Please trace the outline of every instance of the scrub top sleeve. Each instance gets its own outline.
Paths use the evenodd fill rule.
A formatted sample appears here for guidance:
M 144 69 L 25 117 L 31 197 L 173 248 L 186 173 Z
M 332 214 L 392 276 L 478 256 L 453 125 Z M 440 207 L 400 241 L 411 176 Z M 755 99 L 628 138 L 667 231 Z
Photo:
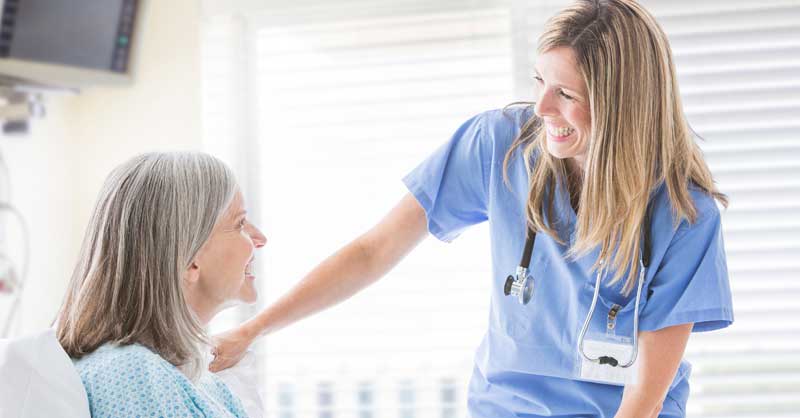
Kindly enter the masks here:
M 640 315 L 640 330 L 651 331 L 686 323 L 694 323 L 693 332 L 709 331 L 728 327 L 733 321 L 733 315 L 731 295 L 719 212 L 715 207 L 694 224 L 683 223 L 676 233 L 649 287 L 650 296 Z
M 449 242 L 456 238 L 465 228 L 488 219 L 488 179 L 493 158 L 493 144 L 486 136 L 484 125 L 484 114 L 479 114 L 466 122 L 455 132 L 451 139 L 432 154 L 402 180 L 423 208 L 426 214 L 429 232 L 442 241 Z

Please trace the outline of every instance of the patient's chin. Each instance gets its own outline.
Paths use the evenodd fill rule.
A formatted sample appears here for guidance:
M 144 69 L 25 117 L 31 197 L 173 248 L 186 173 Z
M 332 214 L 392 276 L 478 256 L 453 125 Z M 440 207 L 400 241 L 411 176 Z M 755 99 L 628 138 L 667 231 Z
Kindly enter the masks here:
M 239 293 L 238 298 L 241 302 L 249 304 L 257 302 L 257 290 L 252 280 L 247 280 L 243 283 Z

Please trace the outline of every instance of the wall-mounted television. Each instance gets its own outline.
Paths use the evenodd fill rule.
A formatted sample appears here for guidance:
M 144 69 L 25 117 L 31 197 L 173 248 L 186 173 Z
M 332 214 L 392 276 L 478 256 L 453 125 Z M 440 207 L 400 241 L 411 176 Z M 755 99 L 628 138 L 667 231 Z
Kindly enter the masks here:
M 78 88 L 96 85 L 126 84 L 131 82 L 132 52 L 136 42 L 141 11 L 141 0 L 0 0 L 2 16 L 0 20 L 0 82 L 10 84 L 17 82 L 64 88 Z

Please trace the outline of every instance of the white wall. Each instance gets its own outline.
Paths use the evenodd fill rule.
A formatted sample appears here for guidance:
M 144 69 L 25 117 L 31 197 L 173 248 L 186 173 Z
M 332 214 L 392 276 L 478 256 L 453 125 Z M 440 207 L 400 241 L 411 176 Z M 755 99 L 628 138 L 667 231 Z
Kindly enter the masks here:
M 26 288 L 17 318 L 22 326 L 16 329 L 20 331 L 48 325 L 56 310 L 71 270 L 79 240 L 75 220 L 76 215 L 74 201 L 79 189 L 74 175 L 76 162 L 71 156 L 75 154 L 69 135 L 70 127 L 69 114 L 77 97 L 59 97 L 48 100 L 48 114 L 46 119 L 33 121 L 30 135 L 23 137 L 0 137 L 0 149 L 9 167 L 12 203 L 24 214 L 30 230 L 31 262 Z M 8 307 L 8 299 L 0 307 L 0 322 L 5 322 Z M 9 230 L 14 227 L 12 223 L 7 222 Z
M 32 231 L 32 266 L 22 305 L 19 333 L 49 325 L 56 313 L 76 259 L 83 233 L 98 191 L 105 177 L 114 166 L 138 153 L 156 150 L 199 149 L 201 145 L 200 7 L 196 0 L 151 1 L 144 3 L 142 27 L 134 69 L 134 83 L 129 87 L 93 88 L 71 97 L 50 97 L 46 99 L 47 115 L 45 119 L 33 121 L 31 134 L 24 138 L 0 138 L 0 149 L 10 166 L 14 202 L 26 215 Z

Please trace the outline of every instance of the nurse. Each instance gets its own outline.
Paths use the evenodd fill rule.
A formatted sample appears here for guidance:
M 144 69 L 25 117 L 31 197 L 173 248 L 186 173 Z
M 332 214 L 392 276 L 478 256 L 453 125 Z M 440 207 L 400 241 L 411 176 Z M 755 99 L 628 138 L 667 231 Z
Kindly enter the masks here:
M 690 365 L 682 359 L 690 333 L 724 328 L 734 321 L 717 203 L 728 203 L 717 189 L 683 113 L 671 52 L 665 35 L 649 12 L 633 0 L 578 1 L 550 19 L 538 43 L 538 57 L 533 73 L 537 88 L 535 103 L 480 113 L 459 126 L 452 138 L 403 179 L 410 192 L 381 222 L 321 263 L 280 300 L 238 328 L 219 337 L 212 370 L 232 366 L 253 340 L 346 299 L 383 276 L 429 234 L 450 242 L 471 225 L 490 222 L 493 267 L 490 323 L 476 354 L 467 400 L 470 417 L 685 417 Z M 532 277 L 532 299 L 526 304 L 506 292 L 506 276 L 514 273 L 522 258 L 528 227 L 535 233 L 529 271 Z M 601 356 L 614 359 L 617 365 L 593 362 Z

